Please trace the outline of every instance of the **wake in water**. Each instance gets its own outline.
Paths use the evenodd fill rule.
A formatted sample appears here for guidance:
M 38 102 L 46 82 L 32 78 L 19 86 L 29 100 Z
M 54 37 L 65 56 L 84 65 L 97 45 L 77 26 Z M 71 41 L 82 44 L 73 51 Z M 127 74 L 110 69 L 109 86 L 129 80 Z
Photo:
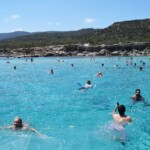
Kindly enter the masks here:
M 47 136 L 46 135 L 44 139 L 37 136 L 34 135 L 36 134 L 32 134 L 29 132 L 13 132 L 9 130 L 3 130 L 2 132 L 1 130 L 0 142 L 1 140 L 0 149 L 18 149 L 18 145 L 19 145 L 19 149 L 24 150 L 28 150 L 29 148 L 36 149 L 34 150 L 39 149 L 62 149 L 63 141 L 58 139 L 54 137 Z M 36 141 L 36 145 L 35 143 Z M 44 144 L 41 144 L 42 143 Z

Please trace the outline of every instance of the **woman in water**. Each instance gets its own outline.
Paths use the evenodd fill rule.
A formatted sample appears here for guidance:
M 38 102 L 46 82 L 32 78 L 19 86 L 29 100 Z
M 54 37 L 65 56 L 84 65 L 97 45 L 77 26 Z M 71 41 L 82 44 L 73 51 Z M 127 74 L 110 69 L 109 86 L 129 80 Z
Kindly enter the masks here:
M 125 115 L 125 112 L 126 110 L 124 105 L 119 105 L 118 101 L 116 105 L 116 106 L 112 114 L 113 117 L 115 122 L 111 125 L 111 129 L 116 132 L 115 133 L 116 135 L 120 135 L 114 138 L 122 141 L 126 141 L 126 139 L 127 139 L 125 130 L 124 125 L 127 123 L 131 122 L 132 120 L 130 116 Z M 118 109 L 119 114 L 116 114 L 116 110 Z
M 124 105 L 119 105 L 119 103 L 117 103 L 115 108 L 112 114 L 113 117 L 115 121 L 122 124 L 126 123 L 131 122 L 131 117 L 130 116 L 126 116 L 125 113 L 126 110 Z M 116 110 L 118 109 L 119 114 L 116 114 Z

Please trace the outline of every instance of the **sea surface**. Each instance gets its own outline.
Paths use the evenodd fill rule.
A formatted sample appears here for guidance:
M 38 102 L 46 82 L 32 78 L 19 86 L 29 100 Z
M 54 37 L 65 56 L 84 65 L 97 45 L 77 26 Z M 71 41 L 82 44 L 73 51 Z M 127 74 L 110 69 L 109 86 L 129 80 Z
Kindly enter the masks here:
M 150 103 L 150 57 L 96 57 L 92 58 L 88 57 L 73 58 L 65 57 L 33 58 L 32 63 L 30 58 L 24 59 L 26 58 L 0 58 L 0 126 L 2 127 L 12 125 L 15 117 L 18 116 L 22 118 L 24 122 L 37 130 L 44 135 L 44 138 L 39 137 L 36 133 L 25 131 L 13 131 L 6 129 L 0 129 L 0 150 L 11 150 L 15 149 L 20 150 L 111 150 L 148 150 L 150 147 L 150 106 L 146 105 L 140 102 L 133 105 L 130 97 L 135 93 L 135 89 L 139 88 L 141 89 L 141 93 L 147 103 Z M 133 122 L 125 126 L 125 136 L 122 141 L 122 133 L 117 133 L 111 130 L 111 126 L 113 123 L 113 119 L 111 113 L 115 109 L 116 102 L 126 105 L 126 115 L 131 116 Z M 79 88 L 85 84 L 88 79 L 92 82 L 93 88 L 85 90 L 79 90 Z M 102 77 L 97 77 L 98 72 L 102 72 Z M 54 74 L 48 73 L 53 68 Z M 15 65 L 17 69 L 13 69 Z M 142 66 L 142 70 L 138 69 Z

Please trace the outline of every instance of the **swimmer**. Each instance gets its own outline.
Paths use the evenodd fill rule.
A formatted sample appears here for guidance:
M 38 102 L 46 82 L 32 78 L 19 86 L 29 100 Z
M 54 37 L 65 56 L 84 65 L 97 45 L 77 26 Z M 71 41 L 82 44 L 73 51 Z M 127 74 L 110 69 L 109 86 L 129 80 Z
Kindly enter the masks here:
M 119 65 L 117 64 L 113 67 L 119 68 Z
M 71 64 L 72 68 L 74 65 L 75 64 Z
M 21 130 L 26 131 L 30 131 L 34 132 L 41 137 L 44 137 L 44 135 L 40 134 L 36 129 L 28 127 L 30 126 L 26 124 L 24 124 L 22 123 L 22 119 L 20 117 L 16 117 L 14 120 L 14 121 L 13 125 L 4 127 L 0 127 L 0 129 L 10 129 L 16 131 Z
M 144 101 L 144 97 L 142 96 L 141 96 L 140 92 L 141 94 L 141 90 L 140 89 L 136 89 L 135 91 L 135 95 L 131 96 L 131 98 L 133 101 L 134 102 L 140 101 Z
M 16 70 L 16 66 L 14 66 L 14 70 Z
M 150 103 L 144 100 L 146 99 L 140 94 L 141 92 L 141 90 L 140 89 L 136 89 L 135 91 L 135 95 L 131 96 L 131 98 L 133 101 L 133 105 L 131 107 L 136 103 L 139 102 L 143 102 L 144 106 L 150 106 Z
M 128 123 L 132 121 L 130 116 L 126 116 L 125 113 L 126 110 L 124 105 L 119 105 L 119 103 L 117 103 L 115 108 L 112 114 L 113 117 L 116 122 L 122 125 L 124 125 L 124 123 Z M 116 114 L 116 110 L 118 109 L 119 114 Z
M 48 74 L 54 74 L 54 72 L 52 68 L 49 72 L 48 70 Z
M 99 72 L 97 75 L 97 77 L 102 77 L 102 72 Z
M 140 71 L 144 70 L 143 69 L 143 67 L 139 67 Z
M 94 86 L 92 85 L 90 80 L 88 80 L 86 84 L 82 87 L 79 88 L 79 90 L 86 89 L 88 89 Z

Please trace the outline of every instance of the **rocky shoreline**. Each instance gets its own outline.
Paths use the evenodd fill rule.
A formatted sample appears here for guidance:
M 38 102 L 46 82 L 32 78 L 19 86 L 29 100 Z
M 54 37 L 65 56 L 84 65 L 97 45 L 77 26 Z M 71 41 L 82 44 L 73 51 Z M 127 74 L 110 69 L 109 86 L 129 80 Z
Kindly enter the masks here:
M 38 47 L 26 48 L 10 49 L 0 50 L 0 57 L 50 57 L 55 56 L 53 57 L 62 56 L 142 56 L 149 56 L 150 54 L 150 43 L 148 42 L 136 42 L 132 43 L 128 43 L 124 44 L 118 43 L 120 44 L 106 45 L 105 44 L 99 45 L 80 44 L 68 45 L 62 45 L 52 46 Z

